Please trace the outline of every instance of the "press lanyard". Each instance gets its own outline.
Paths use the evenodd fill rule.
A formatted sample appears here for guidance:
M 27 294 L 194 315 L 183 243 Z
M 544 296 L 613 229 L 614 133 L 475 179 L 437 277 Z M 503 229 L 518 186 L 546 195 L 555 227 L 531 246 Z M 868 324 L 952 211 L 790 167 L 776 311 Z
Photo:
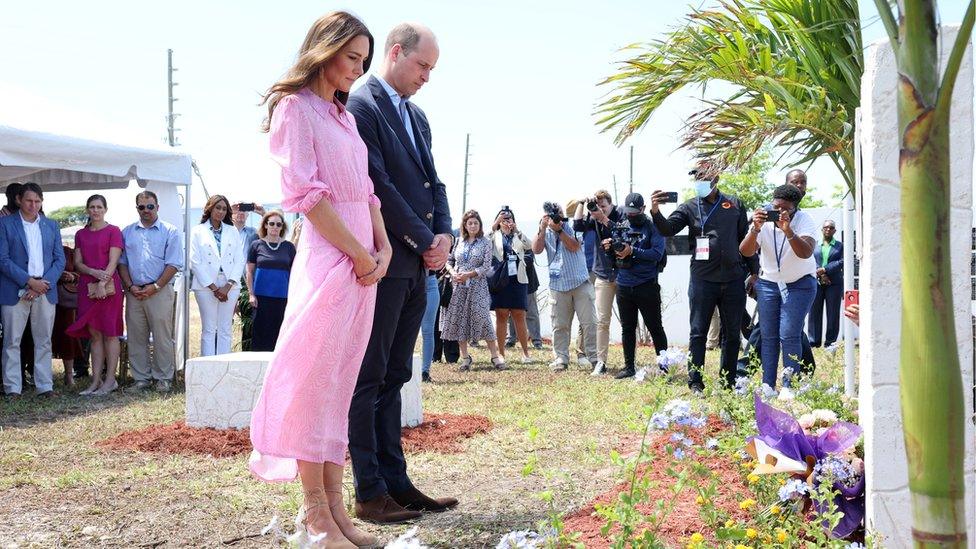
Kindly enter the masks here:
M 712 208 L 707 216 L 702 217 L 703 213 L 701 206 L 702 198 L 699 197 L 697 204 L 698 206 L 700 218 L 702 219 L 701 224 L 701 236 L 705 236 L 705 225 L 717 208 L 722 201 L 723 198 L 721 194 L 719 194 L 716 202 Z
M 462 257 L 465 264 L 467 264 L 470 258 L 470 253 L 472 245 L 473 247 L 473 242 L 469 244 L 468 242 L 463 242 Z
M 784 243 L 777 248 L 776 228 L 774 225 L 773 229 L 774 249 L 774 253 L 776 260 L 777 264 L 778 272 L 781 272 L 781 259 L 783 255 L 785 247 L 789 239 L 784 236 Z

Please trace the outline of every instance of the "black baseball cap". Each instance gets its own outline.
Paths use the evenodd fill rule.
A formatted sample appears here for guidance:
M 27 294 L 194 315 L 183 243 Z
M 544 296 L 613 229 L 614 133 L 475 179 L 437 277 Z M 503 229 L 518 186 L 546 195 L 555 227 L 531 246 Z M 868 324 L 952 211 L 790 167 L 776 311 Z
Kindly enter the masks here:
M 623 207 L 624 214 L 635 214 L 640 213 L 641 209 L 645 206 L 644 200 L 641 194 L 637 193 L 629 193 L 626 198 Z

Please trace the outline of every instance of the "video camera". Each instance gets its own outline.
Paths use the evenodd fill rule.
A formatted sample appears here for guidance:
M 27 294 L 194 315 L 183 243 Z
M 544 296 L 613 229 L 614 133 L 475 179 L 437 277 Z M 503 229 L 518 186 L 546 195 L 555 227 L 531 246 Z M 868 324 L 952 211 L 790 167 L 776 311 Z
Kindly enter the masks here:
M 546 215 L 555 223 L 564 223 L 568 222 L 568 218 L 562 216 L 560 208 L 556 203 L 547 201 L 543 204 L 543 208 Z
M 610 248 L 606 253 L 611 260 L 615 261 L 618 268 L 625 269 L 633 268 L 633 255 L 623 258 L 618 258 L 616 254 L 625 249 L 626 245 L 633 247 L 639 242 L 643 236 L 641 232 L 633 229 L 628 223 L 622 222 L 610 224 L 610 237 L 611 241 Z

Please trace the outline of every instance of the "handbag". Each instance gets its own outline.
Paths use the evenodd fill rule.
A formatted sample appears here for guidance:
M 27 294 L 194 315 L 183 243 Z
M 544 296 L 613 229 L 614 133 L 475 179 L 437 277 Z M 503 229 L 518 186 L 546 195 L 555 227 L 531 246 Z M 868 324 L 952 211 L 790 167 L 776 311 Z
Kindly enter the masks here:
M 526 269 L 526 273 L 528 281 L 527 286 L 527 294 L 533 294 L 538 290 L 540 283 L 534 261 L 534 254 L 530 251 L 526 251 L 524 258 Z
M 492 271 L 488 278 L 489 293 L 499 293 L 506 288 L 509 282 L 508 267 L 507 261 L 501 261 L 493 256 L 492 259 Z
M 99 281 L 88 283 L 87 288 L 89 298 L 97 300 L 103 299 L 111 296 L 115 294 L 114 278 L 107 281 Z
M 58 305 L 63 308 L 71 309 L 75 309 L 78 307 L 77 294 L 77 282 L 67 282 L 59 281 L 57 286 L 58 300 Z
M 444 273 L 439 280 L 439 292 L 440 296 L 439 301 L 440 306 L 445 308 L 449 306 L 453 293 L 453 285 L 450 280 L 449 274 L 445 270 Z

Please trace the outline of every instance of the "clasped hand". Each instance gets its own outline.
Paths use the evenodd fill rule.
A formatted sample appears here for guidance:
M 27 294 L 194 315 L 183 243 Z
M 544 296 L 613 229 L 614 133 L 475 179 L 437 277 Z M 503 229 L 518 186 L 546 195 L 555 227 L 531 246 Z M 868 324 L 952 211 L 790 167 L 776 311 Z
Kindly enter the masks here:
M 451 245 L 451 236 L 444 234 L 436 234 L 429 248 L 422 255 L 427 269 L 436 271 L 442 269 L 446 263 L 450 253 Z

